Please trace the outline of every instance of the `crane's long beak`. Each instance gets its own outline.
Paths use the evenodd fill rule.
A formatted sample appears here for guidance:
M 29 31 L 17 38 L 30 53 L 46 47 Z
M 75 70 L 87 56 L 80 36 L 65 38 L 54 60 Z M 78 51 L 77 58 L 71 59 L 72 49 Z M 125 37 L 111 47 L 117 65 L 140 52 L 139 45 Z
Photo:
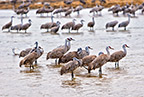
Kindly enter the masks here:
M 89 47 L 89 49 L 93 50 L 93 48 Z
M 131 47 L 127 46 L 125 47 L 129 48 Z

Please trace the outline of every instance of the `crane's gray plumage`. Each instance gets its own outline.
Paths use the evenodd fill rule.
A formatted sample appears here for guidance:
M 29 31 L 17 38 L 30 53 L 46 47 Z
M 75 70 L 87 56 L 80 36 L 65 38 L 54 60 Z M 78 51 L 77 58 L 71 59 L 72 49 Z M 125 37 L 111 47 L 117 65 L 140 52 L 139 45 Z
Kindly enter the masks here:
M 21 15 L 21 24 L 16 24 L 18 25 L 11 26 L 11 30 L 17 30 L 17 32 L 18 32 L 23 24 L 23 17 Z
M 14 16 L 11 16 L 11 21 L 3 26 L 2 29 L 2 30 L 7 29 L 8 29 L 9 32 L 10 30 L 10 28 L 12 25 L 13 20 Z
M 28 21 L 30 23 L 27 23 L 21 26 L 20 29 L 21 30 L 25 30 L 25 34 L 27 30 L 31 25 L 31 21 L 32 22 L 30 18 Z
M 119 27 L 124 27 L 124 30 L 126 30 L 126 28 L 130 22 L 130 15 L 128 13 L 128 20 L 120 23 L 118 26 Z
M 78 33 L 78 31 L 82 26 L 83 28 L 83 24 L 84 20 L 79 21 L 82 23 L 79 23 L 73 26 L 72 29 L 73 30 L 77 30 Z
M 115 68 L 119 68 L 119 61 L 126 56 L 127 52 L 126 47 L 129 48 L 129 45 L 128 47 L 125 43 L 122 47 L 123 49 L 123 51 L 119 51 L 115 52 L 112 54 L 111 55 L 109 61 L 110 62 L 115 62 Z
M 66 65 L 62 67 L 60 71 L 61 76 L 62 75 L 66 73 L 71 73 L 72 79 L 74 78 L 74 73 L 73 75 L 74 70 L 81 66 L 82 66 L 82 64 L 81 60 L 78 59 L 74 57 L 72 61 L 69 61 L 69 62 L 65 64 Z
M 59 31 L 60 25 L 61 24 L 58 20 L 57 22 L 57 26 L 55 26 L 51 28 L 51 32 L 56 33 L 57 33 L 58 29 Z
M 82 10 L 84 8 L 80 5 L 78 6 L 74 9 L 74 12 L 77 12 L 78 16 L 80 14 L 80 10 Z
M 76 19 L 72 19 L 74 20 L 71 22 L 69 22 L 63 25 L 61 29 L 63 30 L 64 29 L 68 29 L 70 34 L 70 31 L 75 24 Z
M 114 28 L 118 22 L 119 21 L 111 21 L 113 22 L 108 22 L 106 25 L 106 29 L 110 27 L 112 27 L 113 32 L 114 30 Z
M 95 24 L 95 21 L 93 16 L 92 18 L 92 22 L 89 22 L 87 26 L 90 27 L 90 31 L 92 27 L 93 28 Z

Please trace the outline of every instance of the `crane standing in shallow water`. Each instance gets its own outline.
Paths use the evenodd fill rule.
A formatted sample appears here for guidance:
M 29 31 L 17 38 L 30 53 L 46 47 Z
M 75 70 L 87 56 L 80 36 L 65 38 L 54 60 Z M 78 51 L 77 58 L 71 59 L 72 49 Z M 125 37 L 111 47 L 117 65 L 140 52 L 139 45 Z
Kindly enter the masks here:
M 66 64 L 66 65 L 61 68 L 60 73 L 62 75 L 66 73 L 71 73 L 72 79 L 72 81 L 74 77 L 74 73 L 73 73 L 75 69 L 76 69 L 81 66 L 82 66 L 82 62 L 78 59 L 74 57 L 72 61 L 70 61 L 67 63 Z
M 119 51 L 115 52 L 112 54 L 111 55 L 109 61 L 110 62 L 115 62 L 115 68 L 119 68 L 119 61 L 126 56 L 127 53 L 126 48 L 126 47 L 129 48 L 129 45 L 128 47 L 125 43 L 122 47 L 123 49 L 123 51 Z
M 99 77 L 102 77 L 102 69 L 101 69 L 103 65 L 107 63 L 110 58 L 110 54 L 109 49 L 114 49 L 112 47 L 108 46 L 106 48 L 107 54 L 99 53 L 99 56 L 96 58 L 89 64 L 88 68 L 88 72 L 89 74 L 92 69 L 95 70 L 97 68 L 99 68 Z
M 8 29 L 8 32 L 10 32 L 10 28 L 12 25 L 13 20 L 14 16 L 11 16 L 11 21 L 3 26 L 2 29 L 2 30 L 7 29 Z
M 131 17 L 128 13 L 128 20 L 120 23 L 118 26 L 119 27 L 124 27 L 124 30 L 126 30 L 126 27 L 129 25 L 130 21 L 130 17 Z
M 66 40 L 65 38 L 65 45 L 60 46 L 56 48 L 49 52 L 48 51 L 47 58 L 46 57 L 47 61 L 49 58 L 54 59 L 56 59 L 55 61 L 55 65 L 57 65 L 57 60 L 58 58 L 59 59 L 71 48 L 70 41 L 75 40 L 71 38 L 67 38 Z

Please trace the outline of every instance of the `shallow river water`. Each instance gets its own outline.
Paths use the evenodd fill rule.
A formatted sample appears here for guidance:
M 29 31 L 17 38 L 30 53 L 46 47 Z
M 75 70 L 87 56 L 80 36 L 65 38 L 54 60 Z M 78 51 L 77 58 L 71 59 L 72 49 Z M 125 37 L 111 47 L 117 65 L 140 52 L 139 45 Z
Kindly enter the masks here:
M 123 28 L 118 29 L 116 25 L 115 31 L 105 30 L 105 24 L 110 21 L 114 20 L 118 20 L 120 22 L 127 20 L 127 17 L 122 15 L 121 12 L 119 17 L 115 17 L 110 13 L 107 12 L 107 9 L 103 9 L 102 16 L 95 16 L 96 25 L 95 26 L 94 31 L 89 31 L 89 28 L 87 28 L 87 23 L 91 20 L 92 14 L 88 14 L 90 9 L 85 9 L 80 12 L 81 15 L 78 18 L 76 13 L 72 13 L 71 18 L 59 17 L 55 16 L 54 21 L 60 20 L 61 25 L 75 18 L 77 24 L 81 19 L 85 19 L 84 28 L 83 26 L 77 34 L 74 30 L 71 34 L 67 34 L 67 30 L 61 30 L 56 34 L 46 33 L 45 30 L 40 30 L 40 25 L 50 21 L 50 17 L 40 17 L 35 14 L 36 10 L 31 10 L 28 15 L 29 18 L 32 19 L 32 26 L 28 30 L 26 34 L 22 31 L 18 33 L 14 32 L 8 32 L 0 30 L 0 85 L 0 96 L 3 97 L 144 97 L 144 35 L 144 15 L 141 15 L 139 11 L 137 13 L 137 17 L 132 18 L 127 31 L 124 31 Z M 72 37 L 76 40 L 71 42 L 71 47 L 70 51 L 77 50 L 77 48 L 82 47 L 90 46 L 94 49 L 89 53 L 97 55 L 100 50 L 106 53 L 105 48 L 109 45 L 115 49 L 114 51 L 111 51 L 111 53 L 122 49 L 122 45 L 125 43 L 131 47 L 127 51 L 127 56 L 120 61 L 120 69 L 114 69 L 114 63 L 108 63 L 103 66 L 103 77 L 101 78 L 98 77 L 98 69 L 91 72 L 91 76 L 89 77 L 86 70 L 83 68 L 78 68 L 75 72 L 75 80 L 71 82 L 71 74 L 64 74 L 62 77 L 59 72 L 60 68 L 54 66 L 54 59 L 46 60 L 46 56 L 49 51 L 58 46 L 64 44 L 64 40 L 68 37 Z M 18 53 L 25 48 L 34 47 L 35 41 L 38 41 L 40 46 L 44 48 L 44 53 L 38 60 L 38 64 L 34 70 L 30 71 L 28 67 L 19 67 L 19 63 L 22 58 L 13 55 L 12 48 L 17 48 L 16 51 Z M 0 10 L 0 27 L 1 27 L 10 20 L 10 16 L 15 15 L 14 24 L 20 23 L 20 16 L 18 16 L 11 10 Z M 28 18 L 24 18 L 24 23 L 27 23 Z

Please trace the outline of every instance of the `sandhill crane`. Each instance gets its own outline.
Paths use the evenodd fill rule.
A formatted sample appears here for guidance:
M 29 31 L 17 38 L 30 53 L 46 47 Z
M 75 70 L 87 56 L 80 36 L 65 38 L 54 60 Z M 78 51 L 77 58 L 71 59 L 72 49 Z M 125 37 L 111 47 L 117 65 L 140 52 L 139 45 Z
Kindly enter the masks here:
M 54 8 L 50 6 L 49 7 L 45 9 L 44 13 L 47 13 L 47 17 L 49 12 L 50 13 L 52 13 L 54 10 Z
M 79 0 L 82 4 L 86 4 L 87 3 L 83 0 Z
M 35 60 L 35 64 L 37 64 L 37 59 L 42 55 L 44 51 L 43 48 L 42 49 L 39 45 L 38 47 L 38 42 L 35 42 L 36 46 L 36 47 L 31 50 L 24 58 L 24 59 L 21 60 L 19 64 L 20 68 L 22 65 L 26 65 L 29 64 L 30 66 L 30 70 L 32 66 L 33 70 L 34 69 L 33 65 L 32 65 Z
M 68 29 L 69 30 L 69 34 L 71 29 L 75 24 L 76 19 L 72 19 L 74 20 L 71 22 L 69 22 L 63 25 L 61 29 L 63 30 L 64 29 Z
M 74 57 L 72 61 L 69 61 L 69 62 L 65 64 L 66 65 L 62 67 L 60 71 L 61 76 L 62 75 L 66 73 L 71 73 L 72 79 L 72 81 L 74 77 L 74 73 L 73 73 L 75 69 L 76 69 L 82 65 L 82 62 L 78 59 Z
M 65 12 L 65 16 L 68 16 L 69 14 L 69 17 L 73 10 L 73 6 L 72 8 Z
M 113 32 L 114 30 L 114 28 L 118 22 L 119 21 L 110 21 L 112 22 L 108 22 L 106 25 L 106 29 L 110 27 L 112 27 Z
M 25 2 L 24 4 L 24 0 L 23 3 L 20 5 L 19 5 L 18 9 L 24 8 Z
M 64 55 L 59 59 L 58 64 L 62 63 L 66 63 L 70 61 L 73 61 L 71 60 L 75 57 L 79 59 L 79 56 L 80 50 L 76 50 L 78 51 L 73 51 L 68 53 Z
M 13 20 L 14 16 L 11 16 L 11 21 L 3 26 L 2 29 L 2 30 L 7 29 L 8 29 L 8 32 L 10 32 L 10 28 L 12 25 Z
M 25 30 L 25 34 L 26 32 L 26 30 L 31 26 L 31 22 L 32 22 L 30 18 L 28 21 L 30 23 L 27 23 L 21 26 L 19 30 Z
M 99 56 L 92 61 L 89 65 L 88 70 L 88 72 L 89 74 L 92 69 L 96 70 L 94 69 L 99 68 L 99 75 L 101 78 L 102 72 L 101 67 L 106 63 L 107 63 L 110 58 L 110 54 L 109 49 L 114 49 L 109 46 L 106 47 L 107 54 L 99 53 Z
M 59 59 L 71 48 L 70 41 L 75 40 L 71 38 L 67 38 L 66 40 L 65 38 L 65 45 L 60 46 L 56 48 L 49 52 L 48 51 L 47 58 L 46 57 L 47 61 L 49 58 L 54 59 L 56 59 L 55 61 L 55 65 L 57 65 L 57 58 Z
M 104 7 L 100 5 L 97 5 L 91 9 L 90 12 L 91 14 L 93 11 L 93 15 L 94 17 L 96 11 L 97 15 L 99 11 L 100 13 L 99 15 L 101 16 L 101 12 L 104 8 Z
M 55 26 L 57 26 L 57 25 L 54 21 L 54 19 L 53 21 L 54 16 L 51 16 L 51 22 L 46 23 L 41 25 L 40 29 L 47 29 L 47 33 L 49 30 L 49 29 Z
M 80 5 L 78 6 L 74 9 L 74 12 L 77 12 L 78 15 L 80 15 L 80 10 L 82 10 L 84 8 Z
M 21 51 L 19 55 L 19 59 L 21 57 L 24 57 L 29 54 L 32 49 L 33 48 L 28 48 L 26 49 Z
M 118 26 L 119 27 L 124 27 L 124 30 L 126 30 L 126 28 L 130 22 L 130 15 L 128 13 L 128 20 L 120 23 Z
M 90 53 L 89 49 L 93 50 L 92 49 L 90 46 L 87 46 L 86 45 L 85 50 L 81 50 L 83 49 L 81 48 L 78 49 L 79 53 L 79 59 L 83 59 L 82 58 L 89 55 Z
M 122 47 L 123 49 L 123 51 L 119 51 L 115 52 L 112 54 L 111 55 L 109 61 L 110 62 L 115 62 L 115 68 L 119 68 L 119 61 L 126 56 L 127 52 L 126 47 L 129 48 L 129 45 L 128 47 L 125 43 Z
M 73 30 L 77 30 L 77 34 L 78 32 L 78 31 L 83 25 L 84 20 L 79 21 L 82 23 L 79 23 L 73 26 L 72 29 Z
M 51 28 L 51 32 L 56 33 L 57 33 L 58 29 L 59 31 L 60 25 L 61 24 L 58 20 L 57 22 L 57 26 L 55 26 Z
M 21 60 L 19 64 L 20 68 L 22 65 L 30 65 L 30 70 L 32 66 L 33 70 L 34 69 L 33 64 L 33 62 L 37 60 L 43 53 L 43 51 L 44 53 L 43 48 L 39 48 L 33 51 L 33 52 L 28 54 L 28 55 L 24 57 L 25 58 Z M 36 64 L 37 64 L 37 63 L 36 62 Z
M 86 25 L 91 28 L 89 29 L 92 30 L 90 29 L 94 27 L 95 23 L 94 17 L 92 17 L 92 22 L 90 22 Z
M 18 25 L 11 26 L 11 30 L 17 30 L 17 32 L 18 32 L 23 24 L 23 17 L 21 15 L 21 24 L 16 24 Z
M 61 13 L 63 10 L 61 5 L 60 8 L 54 10 L 53 15 L 56 14 L 58 15 L 59 12 L 61 16 Z
M 72 0 L 65 0 L 64 3 L 68 5 L 69 5 L 74 1 Z
M 36 14 L 41 14 L 42 17 L 42 13 L 46 12 L 45 11 L 45 6 L 43 6 L 43 7 L 38 9 L 36 12 Z
M 84 66 L 87 66 L 98 56 L 94 55 L 89 55 L 82 58 L 82 66 L 86 69 L 88 70 L 89 69 Z

